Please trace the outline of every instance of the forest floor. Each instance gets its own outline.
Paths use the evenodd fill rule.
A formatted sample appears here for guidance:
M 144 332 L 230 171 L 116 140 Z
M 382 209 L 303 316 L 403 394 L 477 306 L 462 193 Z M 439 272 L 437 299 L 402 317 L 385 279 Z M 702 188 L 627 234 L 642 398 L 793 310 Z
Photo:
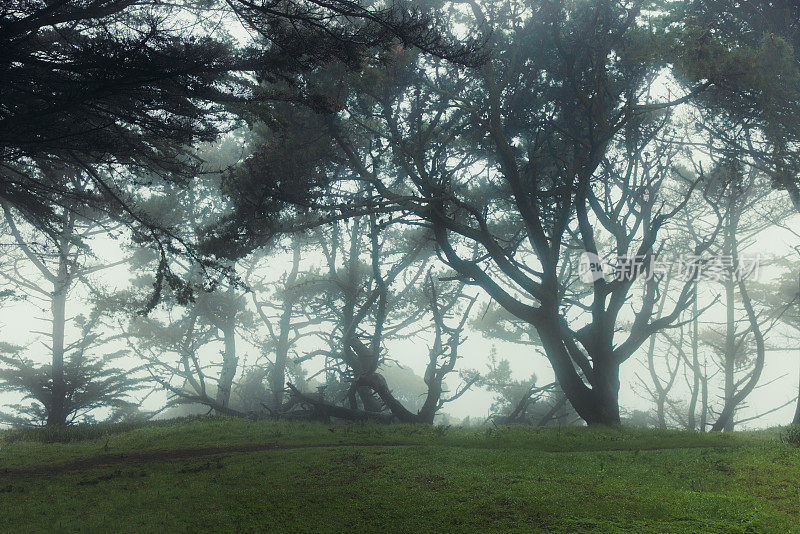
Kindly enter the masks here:
M 800 449 L 784 442 L 781 430 L 716 434 L 640 429 L 485 427 L 462 428 L 397 425 L 331 425 L 217 418 L 193 418 L 152 423 L 0 432 L 0 531 L 5 532 L 244 532 L 422 532 L 441 531 L 464 532 L 800 532 Z

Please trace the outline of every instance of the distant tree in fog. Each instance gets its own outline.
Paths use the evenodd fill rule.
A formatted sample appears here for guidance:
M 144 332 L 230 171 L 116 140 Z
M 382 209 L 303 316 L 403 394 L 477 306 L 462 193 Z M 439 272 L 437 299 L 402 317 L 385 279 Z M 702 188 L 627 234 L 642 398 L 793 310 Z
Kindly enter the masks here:
M 131 402 L 130 393 L 141 387 L 141 382 L 132 372 L 111 367 L 126 351 L 112 350 L 103 354 L 115 336 L 108 331 L 104 318 L 108 314 L 100 305 L 91 310 L 90 303 L 78 308 L 69 299 L 70 292 L 81 290 L 90 293 L 95 289 L 92 275 L 128 261 L 125 257 L 112 263 L 103 263 L 90 250 L 91 238 L 114 231 L 114 225 L 103 213 L 78 201 L 58 209 L 45 229 L 29 225 L 11 204 L 0 199 L 4 220 L 4 232 L 13 248 L 6 248 L 6 256 L 0 274 L 34 305 L 46 311 L 50 329 L 45 332 L 30 331 L 45 336 L 49 362 L 43 365 L 24 356 L 33 349 L 4 344 L 0 359 L 6 366 L 0 370 L 0 389 L 19 392 L 33 404 L 12 406 L 16 414 L 4 415 L 5 420 L 16 423 L 60 425 L 84 419 L 96 408 L 106 407 L 129 412 L 136 406 Z M 90 186 L 91 178 L 79 168 L 44 165 L 37 170 L 51 181 L 80 192 Z M 77 338 L 70 340 L 69 327 L 77 328 Z

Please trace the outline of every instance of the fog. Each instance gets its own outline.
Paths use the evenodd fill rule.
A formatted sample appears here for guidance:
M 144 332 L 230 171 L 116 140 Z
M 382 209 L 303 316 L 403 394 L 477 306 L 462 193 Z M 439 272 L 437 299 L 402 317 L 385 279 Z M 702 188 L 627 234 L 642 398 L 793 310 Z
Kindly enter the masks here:
M 791 349 L 798 342 L 791 329 L 779 328 L 769 336 L 775 348 L 770 349 L 760 383 L 737 413 L 737 418 L 750 419 L 739 426 L 743 429 L 766 428 L 784 424 L 793 417 L 800 366 L 800 349 Z M 459 353 L 458 368 L 487 372 L 490 355 L 509 360 L 513 380 L 527 382 L 535 375 L 537 384 L 551 383 L 556 379 L 541 347 L 522 345 L 499 339 L 471 327 L 465 330 L 466 339 Z M 22 296 L 5 304 L 0 312 L 3 341 L 26 347 L 26 355 L 40 364 L 48 364 L 50 344 L 46 332 L 50 325 L 48 303 Z M 769 284 L 776 271 L 770 265 L 773 258 L 791 258 L 800 242 L 796 235 L 782 228 L 768 228 L 758 234 L 746 253 L 759 261 L 758 269 L 752 273 L 754 281 Z M 649 381 L 645 356 L 641 352 L 621 367 L 620 405 L 624 412 L 653 410 L 653 402 L 646 390 Z M 471 420 L 486 423 L 492 420 L 492 405 L 498 394 L 474 384 L 462 397 L 445 405 L 439 414 L 449 416 L 448 421 Z M 387 357 L 421 377 L 425 373 L 432 336 L 422 333 L 407 339 L 397 339 L 387 342 L 384 350 Z M 92 285 L 106 292 L 123 291 L 129 286 L 134 275 L 128 265 L 124 263 L 92 277 Z M 176 398 L 156 384 L 131 396 L 143 412 L 157 413 L 157 419 L 165 416 L 159 411 Z M 125 241 L 110 239 L 101 234 L 88 242 L 98 264 L 113 264 L 124 258 Z M 253 274 L 277 280 L 291 268 L 291 256 L 280 250 L 270 252 L 270 261 Z M 91 314 L 93 295 L 85 286 L 70 291 L 67 307 L 70 317 Z M 251 336 L 238 333 L 237 344 L 242 362 L 254 362 L 263 351 Z M 701 315 L 700 324 L 721 324 L 725 319 L 725 310 L 713 305 Z M 199 355 L 206 365 L 219 365 L 220 343 L 211 343 Z M 308 269 L 321 268 L 325 259 L 316 251 L 310 250 L 302 259 Z M 324 359 L 316 358 L 302 364 L 308 374 L 317 374 L 323 369 Z M 142 362 L 133 355 L 127 354 L 116 363 L 127 369 L 137 368 Z M 672 398 L 682 400 L 691 395 L 685 381 L 674 386 Z M 298 354 L 309 353 L 317 348 L 312 339 L 298 343 Z M 718 399 L 724 395 L 722 380 L 712 381 L 711 397 Z M 473 315 L 479 316 L 491 301 L 477 291 L 479 301 Z M 15 404 L 23 397 L 19 393 L 5 392 L 2 397 L 5 404 Z M 109 352 L 125 348 L 125 344 L 117 341 L 103 346 L 102 351 Z M 720 293 L 710 283 L 705 297 L 710 303 Z M 448 389 L 455 390 L 459 387 L 458 376 L 450 376 L 446 382 Z M 67 338 L 73 340 L 80 337 L 80 331 L 73 325 L 67 329 Z M 111 413 L 108 409 L 100 408 L 90 413 L 100 420 Z M 198 407 L 193 412 L 210 413 L 211 409 Z M 174 416 L 185 412 L 172 410 L 166 416 Z M 786 224 L 796 224 L 797 216 L 793 216 Z M 667 350 L 666 357 L 675 356 Z
M 800 508 L 795 481 L 800 477 L 800 3 L 786 0 L 645 2 L 638 0 L 3 0 L 0 4 L 0 470 L 1 532 L 796 532 Z
M 624 424 L 712 430 L 764 428 L 789 423 L 797 407 L 800 354 L 796 330 L 797 170 L 790 35 L 744 14 L 733 27 L 715 25 L 727 8 L 687 5 L 652 8 L 587 3 L 550 12 L 546 5 L 444 4 L 432 9 L 400 5 L 305 5 L 280 13 L 265 5 L 235 2 L 111 8 L 108 15 L 80 5 L 62 17 L 77 24 L 61 59 L 88 70 L 47 69 L 19 58 L 57 54 L 38 41 L 8 56 L 4 95 L 1 297 L 3 425 L 20 426 L 162 418 L 197 413 L 263 418 L 369 419 L 427 423 Z M 72 38 L 93 33 L 91 19 L 105 28 L 107 51 L 83 50 Z M 20 42 L 60 27 L 60 20 L 18 30 Z M 709 276 L 678 274 L 684 258 L 694 256 Z M 8 21 L 36 15 L 34 5 L 8 10 Z M 603 276 L 584 278 L 594 260 L 607 262 Z M 81 86 L 97 88 L 97 102 L 76 97 Z M 138 38 L 144 56 L 126 56 Z M 144 27 L 165 38 L 155 44 Z M 747 261 L 757 267 L 738 276 Z

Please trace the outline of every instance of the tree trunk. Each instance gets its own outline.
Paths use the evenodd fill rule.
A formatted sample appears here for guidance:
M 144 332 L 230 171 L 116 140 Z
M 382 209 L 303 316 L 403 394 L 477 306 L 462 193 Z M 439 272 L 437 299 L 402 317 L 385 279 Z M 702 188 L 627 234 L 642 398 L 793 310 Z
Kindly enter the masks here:
M 697 290 L 695 290 L 692 307 L 692 361 L 693 381 L 688 410 L 687 427 L 691 430 L 697 429 L 696 412 L 700 386 L 700 374 L 698 348 L 699 348 L 698 327 L 698 299 Z M 705 429 L 701 427 L 701 432 Z
M 735 330 L 735 305 L 734 284 L 733 280 L 725 281 L 726 315 L 726 331 L 725 352 L 723 360 L 724 364 L 724 405 L 718 421 L 714 426 L 715 430 L 733 431 L 734 425 L 735 406 L 733 406 L 735 394 L 735 369 L 736 353 Z
M 369 420 L 384 423 L 388 423 L 392 422 L 393 415 L 379 412 L 367 412 L 336 405 L 325 401 L 302 393 L 292 384 L 287 382 L 286 384 L 294 398 L 303 403 L 313 407 L 319 416 L 323 419 L 327 419 L 333 417 L 348 420 L 360 421 Z
M 272 398 L 273 409 L 279 410 L 283 404 L 284 394 L 284 386 L 286 371 L 285 372 L 288 352 L 286 346 L 280 346 L 276 348 L 275 361 L 268 375 L 268 382 Z
M 708 404 L 708 382 L 707 367 L 706 365 L 707 361 L 704 356 L 704 375 L 701 386 L 701 390 L 702 396 L 700 420 L 700 430 L 705 433 L 707 426 Z
M 274 365 L 270 371 L 268 381 L 273 400 L 274 408 L 280 411 L 284 398 L 284 385 L 286 378 L 286 368 L 290 346 L 289 338 L 295 302 L 293 291 L 299 272 L 301 257 L 301 243 L 296 238 L 293 242 L 293 251 L 292 268 L 287 277 L 284 286 L 284 299 L 279 328 Z
M 800 425 L 800 384 L 798 387 L 798 397 L 797 401 L 796 410 L 791 424 L 798 425 Z
M 49 407 L 47 423 L 48 426 L 66 425 L 67 412 L 66 399 L 66 385 L 64 373 L 64 356 L 66 313 L 66 303 L 68 284 L 66 257 L 60 261 L 58 280 L 54 283 L 51 305 L 52 319 L 52 399 Z
M 68 415 L 67 398 L 67 388 L 64 371 L 66 312 L 66 300 L 71 281 L 69 259 L 70 239 L 72 227 L 70 218 L 66 216 L 64 220 L 66 221 L 64 230 L 60 237 L 58 270 L 53 285 L 53 290 L 51 302 L 52 322 L 52 397 L 48 413 L 47 426 L 53 426 L 65 425 Z
M 589 425 L 617 425 L 621 424 L 618 400 L 619 388 L 619 363 L 616 362 L 609 343 L 605 350 L 596 349 L 592 355 L 593 368 L 586 372 L 592 375 L 585 378 L 592 386 L 587 386 L 576 369 L 565 345 L 557 318 L 552 322 L 536 326 L 546 355 L 553 369 L 557 380 L 568 400 L 580 417 Z
M 224 408 L 228 408 L 230 400 L 231 391 L 238 364 L 238 359 L 236 355 L 235 336 L 235 329 L 232 325 L 223 330 L 224 345 L 222 369 L 221 370 L 218 384 L 217 403 Z
M 225 315 L 222 320 L 223 322 L 222 327 L 224 345 L 222 366 L 218 383 L 217 398 L 217 403 L 223 408 L 229 408 L 230 399 L 232 387 L 238 366 L 238 359 L 236 353 L 236 322 L 237 316 L 235 305 L 232 309 L 226 309 Z M 231 280 L 228 285 L 226 295 L 229 300 L 228 305 L 232 306 L 236 296 L 235 286 Z M 235 267 L 235 263 L 231 263 L 231 274 L 233 274 Z
M 293 302 L 289 297 L 286 297 L 283 305 L 284 307 L 280 321 L 278 336 L 275 352 L 275 360 L 269 372 L 268 379 L 269 388 L 272 395 L 272 403 L 274 409 L 280 411 L 284 397 L 284 387 L 289 348 L 289 335 L 290 331 Z
M 733 429 L 735 411 L 737 406 L 744 401 L 753 390 L 758 382 L 763 369 L 765 358 L 765 344 L 763 335 L 743 278 L 739 278 L 737 282 L 742 304 L 746 312 L 756 347 L 756 357 L 752 371 L 744 384 L 734 395 L 730 403 L 726 403 L 717 421 L 712 428 L 712 431 Z M 736 247 L 736 242 L 734 237 L 732 252 L 734 265 L 738 265 L 738 251 Z
M 666 428 L 666 424 L 665 407 L 672 381 L 669 382 L 667 388 L 663 385 L 655 367 L 655 349 L 657 334 L 650 335 L 647 357 L 648 359 L 648 366 L 655 389 L 656 403 L 656 413 L 657 423 L 659 428 Z M 666 281 L 658 307 L 656 317 L 662 318 L 668 294 L 671 278 L 672 267 L 671 266 L 665 277 Z M 683 332 L 681 329 L 681 336 Z
M 620 425 L 620 415 L 618 398 L 620 385 L 619 376 L 619 365 L 612 361 L 613 357 L 609 353 L 607 362 L 605 357 L 595 364 L 594 368 L 595 382 L 592 392 L 594 399 L 594 405 L 587 418 L 580 414 L 586 420 L 587 424 Z

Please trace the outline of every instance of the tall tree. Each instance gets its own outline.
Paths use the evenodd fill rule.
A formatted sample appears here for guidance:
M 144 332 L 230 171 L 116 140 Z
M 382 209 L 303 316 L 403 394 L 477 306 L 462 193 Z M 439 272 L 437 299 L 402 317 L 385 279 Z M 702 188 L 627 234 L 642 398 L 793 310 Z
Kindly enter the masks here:
M 123 371 L 108 368 L 104 365 L 114 359 L 111 353 L 105 362 L 92 360 L 91 352 L 108 341 L 108 336 L 100 335 L 102 310 L 98 308 L 87 317 L 81 313 L 70 318 L 68 294 L 79 286 L 90 293 L 94 288 L 90 279 L 92 274 L 126 262 L 126 257 L 108 264 L 97 260 L 89 248 L 92 237 L 112 231 L 113 225 L 99 212 L 78 202 L 60 209 L 45 232 L 20 221 L 15 208 L 4 200 L 0 200 L 8 234 L 17 250 L 9 254 L 9 263 L 0 274 L 31 299 L 44 304 L 50 311 L 50 331 L 46 334 L 49 339 L 50 364 L 36 369 L 32 362 L 15 357 L 3 357 L 3 361 L 10 367 L 2 372 L 6 388 L 21 391 L 37 400 L 40 405 L 27 415 L 42 419 L 49 426 L 62 425 L 84 415 L 85 411 L 104 405 L 123 407 L 127 390 L 133 388 L 137 381 L 127 378 Z M 75 167 L 57 167 L 43 166 L 38 170 L 52 180 L 79 192 L 90 186 L 91 177 Z M 69 343 L 67 330 L 70 322 L 78 325 L 81 338 Z
M 304 340 L 327 335 L 326 315 L 313 313 L 310 305 L 316 300 L 318 273 L 313 270 L 306 270 L 303 260 L 304 253 L 308 254 L 314 249 L 309 246 L 314 240 L 295 235 L 286 238 L 288 250 L 283 253 L 290 256 L 287 269 L 276 277 L 274 265 L 281 249 L 280 243 L 274 243 L 271 251 L 259 250 L 243 260 L 245 273 L 244 280 L 247 285 L 251 302 L 266 332 L 264 336 L 259 336 L 257 342 L 262 348 L 263 356 L 268 359 L 265 365 L 266 382 L 269 398 L 262 401 L 274 412 L 286 411 L 285 385 L 289 371 L 298 368 L 302 363 L 319 355 L 318 351 L 311 351 L 300 355 L 300 346 Z
M 402 220 L 431 228 L 442 259 L 464 279 L 478 285 L 509 312 L 536 329 L 561 387 L 579 414 L 589 423 L 619 423 L 619 367 L 655 332 L 672 324 L 691 301 L 693 281 L 685 283 L 674 308 L 660 318 L 651 321 L 658 281 L 651 276 L 627 338 L 618 331 L 618 318 L 641 271 L 630 261 L 634 275 L 613 282 L 601 278 L 593 282 L 591 298 L 580 300 L 566 294 L 558 279 L 565 243 L 574 235 L 586 252 L 602 255 L 596 244 L 603 233 L 612 237 L 614 255 L 638 257 L 647 265 L 658 247 L 658 232 L 682 207 L 682 201 L 660 209 L 659 187 L 672 180 L 688 194 L 696 182 L 671 175 L 671 151 L 653 140 L 669 118 L 665 110 L 689 98 L 662 103 L 649 99 L 649 88 L 658 71 L 654 62 L 652 36 L 642 21 L 640 6 L 598 0 L 571 4 L 501 1 L 470 5 L 472 12 L 450 11 L 451 22 L 486 26 L 488 62 L 475 69 L 400 49 L 386 69 L 370 69 L 357 76 L 319 76 L 316 82 L 347 109 L 336 117 L 303 116 L 316 124 L 313 139 L 326 140 L 318 161 L 305 160 L 314 171 L 303 185 L 317 188 L 318 195 L 301 204 L 321 209 L 329 219 L 393 209 Z M 342 182 L 353 181 L 369 184 L 375 194 L 356 203 Z M 307 124 L 304 131 L 284 127 L 277 130 L 279 140 L 310 139 Z M 256 175 L 245 190 L 270 193 Z M 587 311 L 588 325 L 566 309 L 573 305 Z M 476 245 L 481 251 L 474 259 L 464 255 Z M 247 214 L 257 212 L 249 203 Z
M 784 207 L 769 198 L 770 189 L 764 187 L 762 175 L 754 170 L 744 171 L 740 162 L 726 158 L 718 163 L 710 177 L 713 189 L 707 197 L 721 217 L 722 225 L 719 243 L 712 249 L 716 254 L 711 263 L 703 266 L 708 272 L 706 278 L 717 281 L 723 289 L 722 303 L 726 313 L 723 330 L 709 328 L 704 339 L 720 358 L 724 382 L 723 406 L 711 430 L 734 430 L 735 412 L 757 385 L 764 365 L 766 347 L 764 335 L 770 328 L 769 317 L 756 308 L 748 290 L 748 284 L 752 283 L 754 260 L 749 262 L 741 256 L 761 232 L 768 228 L 770 221 L 786 211 Z M 741 313 L 737 313 L 737 299 L 741 304 Z M 743 377 L 737 376 L 737 371 L 746 370 Z
M 246 307 L 246 295 L 237 276 L 237 262 L 226 260 L 223 271 L 210 280 L 203 264 L 191 257 L 176 258 L 170 268 L 170 277 L 180 277 L 179 283 L 169 283 L 160 293 L 160 303 L 148 316 L 140 313 L 149 297 L 141 294 L 141 290 L 160 286 L 153 278 L 160 275 L 159 257 L 148 252 L 149 248 L 140 248 L 132 287 L 110 297 L 110 302 L 116 302 L 129 347 L 142 358 L 154 379 L 169 391 L 178 403 L 202 403 L 221 413 L 234 413 L 229 405 L 235 377 L 240 369 L 236 343 L 241 330 L 252 326 L 252 313 Z M 152 197 L 141 204 L 141 210 L 184 242 L 194 246 L 204 226 L 224 213 L 225 207 L 218 194 L 220 173 L 212 168 L 188 187 L 165 187 L 164 194 Z M 219 347 L 220 360 L 206 361 L 200 351 Z M 222 144 L 212 151 L 224 153 L 228 145 Z M 218 154 L 217 159 L 226 160 Z

